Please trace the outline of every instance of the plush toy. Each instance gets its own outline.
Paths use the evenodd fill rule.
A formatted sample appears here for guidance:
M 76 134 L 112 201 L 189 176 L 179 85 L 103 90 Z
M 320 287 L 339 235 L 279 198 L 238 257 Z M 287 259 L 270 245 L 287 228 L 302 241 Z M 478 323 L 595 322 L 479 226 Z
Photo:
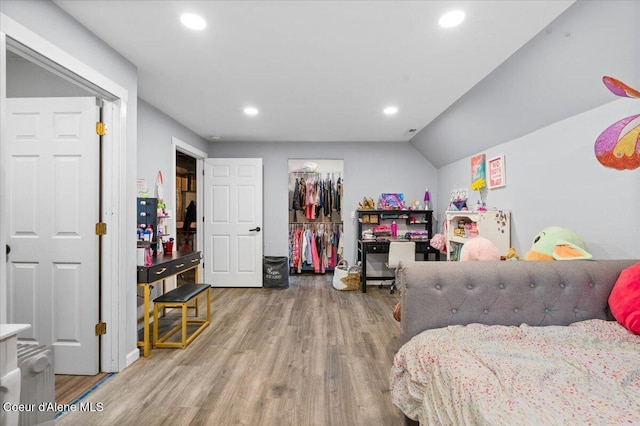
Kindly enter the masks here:
M 500 254 L 496 246 L 488 239 L 481 236 L 476 237 L 471 239 L 462 246 L 460 253 L 460 261 L 483 261 L 500 260 Z
M 464 243 L 460 253 L 460 261 L 498 261 L 502 259 L 497 248 L 491 241 L 481 236 L 477 236 Z M 394 307 L 393 312 L 393 316 L 396 321 L 401 322 L 401 312 L 400 301 Z
M 525 255 L 525 260 L 578 260 L 591 259 L 592 255 L 588 253 L 586 245 L 582 239 L 574 231 L 561 227 L 553 226 L 544 229 L 535 236 L 533 244 L 530 249 Z
M 358 203 L 358 208 L 361 210 L 371 210 L 375 209 L 375 204 L 372 198 L 368 197 L 363 197 L 363 201 Z

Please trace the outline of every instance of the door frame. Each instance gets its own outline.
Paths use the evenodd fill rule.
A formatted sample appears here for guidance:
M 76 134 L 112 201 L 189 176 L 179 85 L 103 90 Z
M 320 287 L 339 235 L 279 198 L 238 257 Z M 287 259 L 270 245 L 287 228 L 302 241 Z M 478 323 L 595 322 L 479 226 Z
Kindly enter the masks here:
M 169 186 L 173 196 L 174 216 L 178 218 L 176 191 L 176 152 L 179 151 L 188 155 L 196 159 L 196 216 L 198 219 L 196 237 L 196 246 L 200 251 L 204 253 L 203 241 L 202 222 L 204 203 L 203 205 L 204 196 L 203 192 L 204 186 L 204 160 L 209 154 L 183 141 L 176 137 L 172 137 L 172 178 Z M 172 224 L 171 235 L 177 236 L 176 219 Z M 202 263 L 198 266 L 198 277 L 203 277 L 203 266 Z
M 100 338 L 100 371 L 105 372 L 119 372 L 139 357 L 139 350 L 126 354 L 127 333 L 136 331 L 127 329 L 127 307 L 135 302 L 127 303 L 127 289 L 133 285 L 128 278 L 129 258 L 136 259 L 132 250 L 119 250 L 120 247 L 128 247 L 127 224 L 126 210 L 128 194 L 133 195 L 133 190 L 128 190 L 126 179 L 126 168 L 121 164 L 127 164 L 126 147 L 126 134 L 128 91 L 113 81 L 9 17 L 0 12 L 0 111 L 6 111 L 6 52 L 8 37 L 31 49 L 60 67 L 59 72 L 63 74 L 67 70 L 79 77 L 67 73 L 67 78 L 79 82 L 89 83 L 86 88 L 98 92 L 103 99 L 105 94 L 112 95 L 104 105 L 109 111 L 106 116 L 109 131 L 103 151 L 103 161 L 102 220 L 107 224 L 108 234 L 102 237 L 102 287 L 100 292 L 101 320 L 108 324 L 108 332 Z M 0 218 L 6 218 L 6 192 L 4 188 L 7 177 L 4 167 L 0 172 Z M 6 121 L 4 114 L 0 112 L 0 164 L 5 161 Z M 0 300 L 7 301 L 6 262 L 0 262 Z M 6 246 L 6 223 L 3 219 L 0 223 L 0 247 Z M 0 304 L 0 323 L 7 323 L 7 302 Z

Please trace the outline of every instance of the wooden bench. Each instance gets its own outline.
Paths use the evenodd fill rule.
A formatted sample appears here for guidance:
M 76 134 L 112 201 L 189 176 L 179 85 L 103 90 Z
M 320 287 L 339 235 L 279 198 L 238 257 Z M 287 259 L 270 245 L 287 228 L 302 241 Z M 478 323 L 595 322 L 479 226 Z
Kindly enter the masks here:
M 164 348 L 185 348 L 210 324 L 210 284 L 204 284 L 186 283 L 154 299 L 153 347 Z M 181 323 L 177 325 L 158 338 L 158 310 L 166 308 L 181 308 Z M 204 320 L 200 319 L 187 319 L 187 313 L 188 303 L 198 297 L 202 292 L 206 292 L 206 317 Z M 181 342 L 166 342 L 168 338 L 179 330 L 181 330 Z M 188 338 L 187 336 L 187 324 L 201 324 Z M 196 309 L 195 316 L 198 317 L 198 309 L 196 303 Z

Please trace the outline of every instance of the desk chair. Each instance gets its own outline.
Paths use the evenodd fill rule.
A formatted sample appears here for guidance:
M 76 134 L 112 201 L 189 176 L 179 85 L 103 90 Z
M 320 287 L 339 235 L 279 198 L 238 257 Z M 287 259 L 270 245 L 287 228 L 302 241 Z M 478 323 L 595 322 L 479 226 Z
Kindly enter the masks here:
M 388 260 L 386 264 L 387 268 L 397 268 L 400 262 L 415 262 L 415 242 L 411 241 L 390 241 Z M 391 295 L 395 292 L 396 284 L 394 279 L 391 284 L 390 291 Z

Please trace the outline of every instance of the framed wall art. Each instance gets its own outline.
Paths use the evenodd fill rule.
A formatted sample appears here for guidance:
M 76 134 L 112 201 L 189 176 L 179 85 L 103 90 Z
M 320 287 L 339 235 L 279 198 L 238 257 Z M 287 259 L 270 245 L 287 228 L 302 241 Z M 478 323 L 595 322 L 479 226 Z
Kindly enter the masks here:
M 488 187 L 492 189 L 506 186 L 505 164 L 505 160 L 504 155 L 501 155 L 487 160 L 488 180 Z
M 477 181 L 480 179 L 486 180 L 485 161 L 485 154 L 480 154 L 471 158 L 471 183 L 478 185 Z

